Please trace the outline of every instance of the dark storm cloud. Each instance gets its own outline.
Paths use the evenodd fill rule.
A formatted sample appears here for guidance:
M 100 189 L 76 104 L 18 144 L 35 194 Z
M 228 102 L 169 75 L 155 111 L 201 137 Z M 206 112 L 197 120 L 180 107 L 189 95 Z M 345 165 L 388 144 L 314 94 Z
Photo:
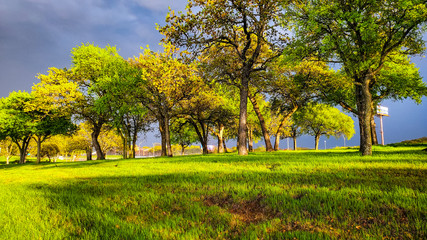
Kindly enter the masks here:
M 155 49 L 162 36 L 155 30 L 155 23 L 163 23 L 169 5 L 176 7 L 180 4 L 185 7 L 185 1 L 170 1 L 166 0 L 154 1 L 114 1 L 92 0 L 0 0 L 0 81 L 1 85 L 0 92 L 0 97 L 6 97 L 10 91 L 24 90 L 30 91 L 33 83 L 37 81 L 34 77 L 37 73 L 45 73 L 49 67 L 70 67 L 70 50 L 80 44 L 89 42 L 103 47 L 108 44 L 119 47 L 122 56 L 128 58 L 139 53 L 140 46 L 152 45 Z

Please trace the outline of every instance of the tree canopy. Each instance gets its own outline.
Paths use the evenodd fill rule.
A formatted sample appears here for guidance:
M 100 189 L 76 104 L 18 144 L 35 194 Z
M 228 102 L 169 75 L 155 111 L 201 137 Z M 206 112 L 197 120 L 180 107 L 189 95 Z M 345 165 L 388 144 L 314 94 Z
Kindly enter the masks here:
M 320 61 L 337 63 L 341 64 L 344 73 L 352 82 L 356 107 L 355 111 L 359 118 L 360 136 L 360 150 L 363 155 L 372 155 L 371 127 L 373 86 L 377 83 L 377 77 L 385 65 L 390 55 L 399 52 L 406 55 L 418 54 L 424 52 L 424 43 L 422 39 L 423 27 L 427 18 L 427 10 L 426 1 L 419 0 L 397 1 L 336 1 L 312 0 L 310 1 L 294 1 L 287 7 L 287 13 L 292 21 L 295 37 L 291 45 L 289 56 L 313 57 Z

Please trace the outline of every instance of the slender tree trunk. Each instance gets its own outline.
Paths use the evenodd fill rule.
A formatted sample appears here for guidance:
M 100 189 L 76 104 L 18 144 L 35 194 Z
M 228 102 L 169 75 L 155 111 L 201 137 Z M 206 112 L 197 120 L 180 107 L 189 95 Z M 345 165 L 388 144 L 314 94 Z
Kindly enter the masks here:
M 244 73 L 242 79 L 241 78 L 240 95 L 240 112 L 239 119 L 238 140 L 238 154 L 241 155 L 248 155 L 247 142 L 247 104 L 248 100 L 249 78 L 249 73 Z
M 91 135 L 92 137 L 92 142 L 94 147 L 97 154 L 97 160 L 101 160 L 105 159 L 105 155 L 102 150 L 102 149 L 98 140 L 99 134 L 100 136 L 101 126 L 97 126 L 93 128 L 93 131 Z
M 254 152 L 253 145 L 253 132 L 252 127 L 248 127 L 248 151 L 250 152 Z
M 134 121 L 135 124 L 133 130 L 135 131 L 133 131 L 134 147 L 134 159 L 136 156 L 136 151 L 135 153 L 136 149 L 135 151 L 136 144 L 138 137 L 138 132 L 140 128 L 140 126 L 138 124 L 137 120 Z M 140 145 L 139 148 L 141 147 Z
M 122 155 L 123 159 L 127 159 L 128 155 L 127 157 L 127 141 L 126 137 L 124 133 L 122 133 L 121 136 L 123 144 L 123 150 Z
M 285 124 L 288 120 L 298 109 L 299 108 L 298 105 L 295 105 L 292 109 L 292 110 L 287 113 L 284 117 L 279 125 L 279 126 L 276 133 L 276 137 L 275 141 L 274 150 L 277 151 L 279 150 L 279 146 L 280 142 L 281 133 L 285 125 Z
M 315 137 L 315 150 L 316 150 L 320 149 L 318 147 L 320 138 L 320 134 L 316 134 Z
M 274 151 L 276 151 L 280 150 L 279 147 L 280 142 L 281 134 L 282 133 L 278 132 L 276 134 L 274 147 Z
M 372 113 L 372 96 L 370 92 L 369 83 L 370 82 L 368 78 L 370 76 L 366 76 L 361 85 L 356 85 L 356 102 L 357 106 L 359 123 L 360 131 L 360 148 L 359 150 L 363 156 L 372 155 L 371 119 Z
M 92 148 L 88 148 L 87 150 L 86 148 L 86 160 L 92 160 Z
M 225 153 L 229 153 L 228 152 L 226 144 L 225 138 L 223 138 L 223 142 L 224 150 Z
M 256 114 L 258 118 L 260 123 L 261 129 L 265 143 L 266 147 L 266 151 L 273 151 L 273 148 L 271 142 L 270 136 L 268 132 L 265 120 L 261 112 L 255 97 L 254 95 L 249 95 L 249 98 L 251 102 Z
M 37 159 L 36 164 L 39 164 L 41 160 L 41 142 L 42 144 L 41 138 L 40 136 L 36 136 L 37 148 Z
M 371 130 L 372 144 L 374 145 L 378 145 L 378 139 L 376 131 L 376 125 L 375 120 L 374 118 L 375 114 L 372 114 L 371 121 Z
M 159 129 L 161 136 L 161 156 L 167 156 L 166 136 L 165 132 L 164 123 L 164 119 L 162 118 L 158 118 L 159 124 Z
M 169 118 L 165 118 L 165 127 L 164 125 L 165 133 L 165 138 L 167 150 L 167 155 L 168 157 L 172 157 L 173 155 L 171 146 L 170 135 L 169 122 Z
M 181 144 L 181 155 L 184 155 L 185 151 L 185 145 Z
M 194 128 L 196 132 L 200 142 L 202 146 L 202 153 L 204 154 L 208 154 L 208 149 L 207 145 L 208 139 L 208 126 L 204 126 L 206 125 L 202 122 L 204 121 L 198 121 L 199 126 L 200 124 L 200 129 L 196 122 L 192 119 L 191 118 L 190 123 Z
M 223 137 L 224 131 L 224 126 L 225 125 L 221 124 L 219 126 L 219 131 L 217 135 L 218 141 L 218 153 L 224 153 Z
M 295 150 L 296 152 L 297 148 L 297 137 L 295 136 L 293 136 L 293 150 Z

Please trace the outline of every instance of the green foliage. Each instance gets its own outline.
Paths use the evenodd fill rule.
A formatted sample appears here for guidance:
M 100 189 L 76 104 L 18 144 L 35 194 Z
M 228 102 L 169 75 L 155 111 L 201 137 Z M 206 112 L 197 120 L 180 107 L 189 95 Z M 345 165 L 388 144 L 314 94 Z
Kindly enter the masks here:
M 17 154 L 18 153 L 18 149 L 15 145 L 15 144 L 11 139 L 10 137 L 6 137 L 5 139 L 0 140 L 0 156 L 4 156 L 6 159 L 6 164 L 9 164 L 10 160 L 12 156 Z
M 0 165 L 0 202 L 5 203 L 0 210 L 1 239 L 19 239 L 24 238 L 41 239 L 120 239 L 211 239 L 215 238 L 228 239 L 377 239 L 385 238 L 425 239 L 427 231 L 424 221 L 426 217 L 426 154 L 420 150 L 425 147 L 374 147 L 374 156 L 361 157 L 355 149 L 345 150 L 260 153 L 254 153 L 244 157 L 231 154 L 145 159 L 46 163 L 39 165 Z
M 339 97 L 337 103 L 342 105 L 346 108 L 351 108 L 353 102 L 357 108 L 350 109 L 359 117 L 360 135 L 360 150 L 363 155 L 372 155 L 371 120 L 373 113 L 373 96 L 378 89 L 385 87 L 380 83 L 376 89 L 372 88 L 381 81 L 381 74 L 388 75 L 381 70 L 387 67 L 387 63 L 394 54 L 413 55 L 423 53 L 425 48 L 422 37 L 427 17 L 427 6 L 424 0 L 390 1 L 331 1 L 317 0 L 315 1 L 295 1 L 287 6 L 287 13 L 293 25 L 294 37 L 289 49 L 284 55 L 293 58 L 297 57 L 314 58 L 320 61 L 339 63 L 342 67 L 343 73 L 351 80 L 354 100 L 349 103 L 344 103 Z M 402 93 L 410 98 L 412 94 Z M 392 89 L 397 89 L 398 83 Z
M 183 119 L 177 119 L 171 123 L 171 143 L 174 144 L 179 144 L 181 147 L 181 152 L 183 155 L 185 148 L 189 147 L 191 144 L 195 143 L 199 140 L 196 133 L 191 125 Z
M 72 61 L 73 65 L 71 69 L 72 76 L 72 80 L 77 83 L 84 97 L 75 104 L 74 113 L 81 119 L 85 121 L 89 121 L 92 127 L 93 136 L 92 141 L 96 151 L 98 159 L 104 159 L 105 155 L 98 140 L 98 137 L 104 124 L 111 121 L 116 112 L 112 110 L 112 105 L 119 105 L 112 101 L 115 93 L 114 90 L 118 90 L 114 86 L 122 80 L 129 76 L 128 74 L 129 69 L 128 64 L 119 54 L 115 47 L 108 46 L 101 48 L 92 44 L 83 44 L 75 48 L 71 51 L 72 55 Z
M 33 111 L 27 111 L 27 104 L 33 100 L 33 98 L 29 93 L 20 91 L 18 92 L 11 92 L 7 98 L 2 98 L 0 101 L 0 139 L 4 139 L 9 136 L 13 142 L 18 146 L 20 153 L 20 163 L 23 164 L 27 153 L 28 146 L 32 136 L 35 132 L 37 123 L 36 121 L 37 119 Z
M 352 119 L 348 116 L 341 112 L 336 108 L 323 104 L 310 104 L 301 111 L 297 113 L 294 119 L 298 125 L 302 128 L 302 131 L 311 135 L 315 136 L 315 149 L 318 150 L 318 142 L 321 135 L 324 135 L 328 137 L 333 136 L 338 137 L 343 135 L 349 139 L 353 136 L 355 132 L 354 127 L 354 123 Z
M 176 115 L 180 104 L 184 101 L 192 97 L 199 89 L 201 82 L 197 72 L 197 67 L 194 62 L 187 64 L 180 56 L 185 54 L 171 44 L 163 44 L 164 52 L 153 52 L 147 47 L 140 56 L 129 60 L 131 65 L 140 71 L 133 85 L 134 97 L 138 99 L 142 104 L 156 119 L 159 124 L 159 129 L 161 134 L 162 144 L 162 156 L 172 156 L 169 125 L 172 117 Z

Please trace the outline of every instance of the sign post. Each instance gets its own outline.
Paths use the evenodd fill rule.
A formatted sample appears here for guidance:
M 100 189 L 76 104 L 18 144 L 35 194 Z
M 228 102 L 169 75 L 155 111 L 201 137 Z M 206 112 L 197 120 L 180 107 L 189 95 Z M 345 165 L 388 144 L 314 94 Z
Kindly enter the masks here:
M 380 106 L 378 106 L 377 109 L 377 115 L 379 116 L 380 120 L 380 124 L 381 140 L 381 144 L 384 145 L 384 139 L 383 122 L 383 116 L 389 116 L 388 113 L 388 107 Z

